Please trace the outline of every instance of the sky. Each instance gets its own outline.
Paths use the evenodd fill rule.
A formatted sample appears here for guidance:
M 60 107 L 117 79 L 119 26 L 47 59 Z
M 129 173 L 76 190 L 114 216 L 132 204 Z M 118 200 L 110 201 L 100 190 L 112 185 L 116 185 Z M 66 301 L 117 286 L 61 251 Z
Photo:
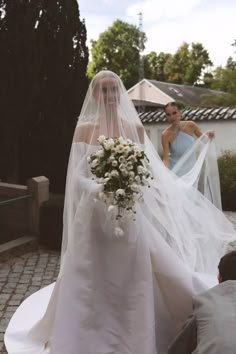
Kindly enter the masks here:
M 117 19 L 139 26 L 139 18 L 138 14 L 142 12 L 142 30 L 146 33 L 147 41 L 144 54 L 154 51 L 158 53 L 162 51 L 166 53 L 174 54 L 180 45 L 184 42 L 190 43 L 195 42 L 200 42 L 208 51 L 211 59 L 215 66 L 225 65 L 228 57 L 231 56 L 236 57 L 236 48 L 230 46 L 236 38 L 236 0 L 144 0 L 140 1 L 130 0 L 78 0 L 80 13 L 80 18 L 85 20 L 87 31 L 87 44 L 90 48 L 90 39 L 97 40 L 100 34 L 108 29 L 113 23 Z

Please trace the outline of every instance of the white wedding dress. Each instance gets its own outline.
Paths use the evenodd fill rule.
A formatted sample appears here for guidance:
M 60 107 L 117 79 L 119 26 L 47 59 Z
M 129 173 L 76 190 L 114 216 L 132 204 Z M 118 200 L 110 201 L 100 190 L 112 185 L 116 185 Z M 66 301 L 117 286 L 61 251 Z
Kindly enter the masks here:
M 216 284 L 217 266 L 219 259 L 228 243 L 236 238 L 233 227 L 220 210 L 189 184 L 167 169 L 157 155 L 147 136 L 144 137 L 143 130 L 136 113 L 120 80 L 115 74 L 106 71 L 100 73 L 93 79 L 85 100 L 73 141 L 68 169 L 64 215 L 64 226 L 60 275 L 56 282 L 32 295 L 20 305 L 10 322 L 5 335 L 5 342 L 8 354 L 165 354 L 171 341 L 191 311 L 193 295 L 203 291 Z M 116 238 L 114 231 L 114 220 L 108 212 L 105 204 L 95 199 L 100 186 L 92 179 L 87 160 L 88 156 L 97 149 L 96 140 L 101 133 L 108 137 L 121 135 L 143 145 L 150 162 L 154 179 L 151 183 L 151 188 L 143 187 L 144 201 L 136 206 L 136 221 L 121 221 L 124 234 L 123 238 Z

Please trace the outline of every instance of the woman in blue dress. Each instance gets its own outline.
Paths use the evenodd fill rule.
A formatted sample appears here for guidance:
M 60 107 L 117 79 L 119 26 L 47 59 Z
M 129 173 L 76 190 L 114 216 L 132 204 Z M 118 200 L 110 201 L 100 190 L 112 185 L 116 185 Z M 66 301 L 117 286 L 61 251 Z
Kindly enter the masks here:
M 162 134 L 163 160 L 165 166 L 172 170 L 175 174 L 190 185 L 197 188 L 212 202 L 219 208 L 221 209 L 221 205 L 220 186 L 216 154 L 214 145 L 212 141 L 215 135 L 213 131 L 210 130 L 204 133 L 200 129 L 196 123 L 192 121 L 181 121 L 181 112 L 178 103 L 174 102 L 169 102 L 164 108 L 167 120 L 170 126 L 165 129 Z
M 188 121 L 182 122 L 180 109 L 178 103 L 174 102 L 169 102 L 164 109 L 166 114 L 167 122 L 171 125 L 163 131 L 162 135 L 163 157 L 163 161 L 166 166 L 171 169 L 175 166 L 179 159 L 185 154 L 187 150 L 190 150 L 195 142 L 195 138 L 203 135 L 201 131 L 196 123 L 192 121 Z M 208 131 L 207 134 L 210 139 L 214 137 L 214 131 Z

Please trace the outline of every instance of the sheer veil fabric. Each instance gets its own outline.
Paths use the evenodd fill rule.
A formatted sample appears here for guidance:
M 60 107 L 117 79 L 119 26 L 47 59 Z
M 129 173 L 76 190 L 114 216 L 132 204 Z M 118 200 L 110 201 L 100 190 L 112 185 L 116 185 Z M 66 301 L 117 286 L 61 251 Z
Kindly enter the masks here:
M 135 110 L 121 81 L 117 75 L 109 71 L 102 71 L 95 76 L 89 87 L 74 134 L 69 161 L 65 197 L 63 237 L 60 272 L 56 283 L 32 295 L 20 306 L 11 320 L 5 335 L 5 342 L 9 354 L 36 354 L 40 353 L 67 354 L 164 354 L 173 337 L 190 312 L 192 296 L 216 284 L 217 264 L 228 243 L 236 238 L 233 227 L 220 210 L 216 207 L 188 181 L 187 177 L 179 178 L 164 166 L 147 136 Z M 143 187 L 144 201 L 137 205 L 136 221 L 123 221 L 124 236 L 120 239 L 115 239 L 113 222 L 104 204 L 96 199 L 99 187 L 92 178 L 87 160 L 88 156 L 98 148 L 97 139 L 99 135 L 128 138 L 142 146 L 149 158 L 153 176 L 151 188 Z M 203 149 L 208 149 L 211 143 L 204 137 L 201 142 Z M 33 314 L 35 303 L 38 309 Z

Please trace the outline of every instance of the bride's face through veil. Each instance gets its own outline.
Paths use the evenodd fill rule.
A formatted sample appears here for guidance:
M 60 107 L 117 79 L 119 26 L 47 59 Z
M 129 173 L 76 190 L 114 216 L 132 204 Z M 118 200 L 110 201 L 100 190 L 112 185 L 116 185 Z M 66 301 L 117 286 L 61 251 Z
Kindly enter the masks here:
M 143 143 L 144 137 L 144 130 L 134 107 L 120 78 L 113 72 L 104 70 L 95 75 L 89 87 L 81 112 L 77 126 L 76 140 L 83 141 L 92 145 L 97 145 L 97 140 L 100 134 L 108 138 L 122 136 L 138 143 Z
M 104 105 L 105 109 L 107 110 L 112 109 L 116 110 L 120 100 L 120 94 L 118 85 L 118 81 L 113 77 L 112 76 L 108 76 L 103 78 L 99 81 L 95 81 L 94 86 L 94 95 L 95 99 L 100 105 Z

